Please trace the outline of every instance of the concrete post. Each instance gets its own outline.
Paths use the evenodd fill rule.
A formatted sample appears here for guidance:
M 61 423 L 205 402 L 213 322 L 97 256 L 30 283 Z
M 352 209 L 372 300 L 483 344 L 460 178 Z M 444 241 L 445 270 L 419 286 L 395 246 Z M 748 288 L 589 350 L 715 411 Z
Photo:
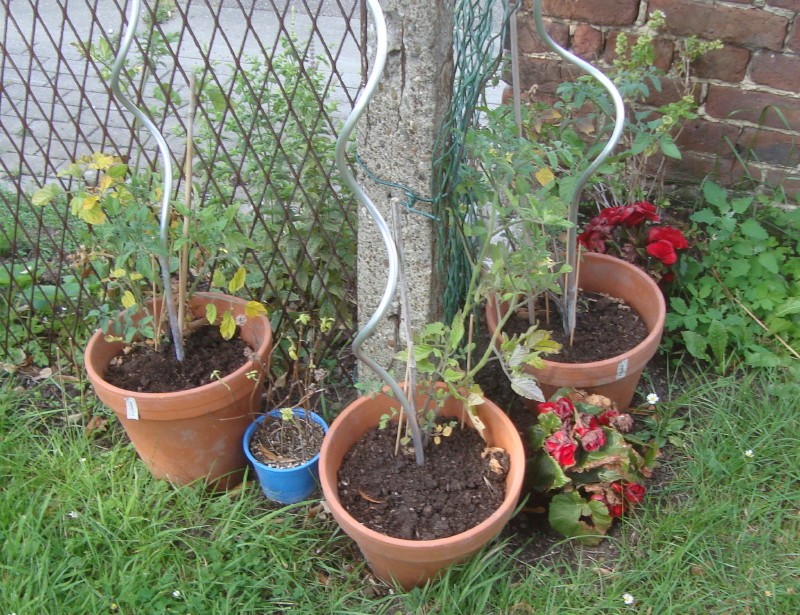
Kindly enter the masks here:
M 358 150 L 365 165 L 379 179 L 407 186 L 417 195 L 429 197 L 431 188 L 432 151 L 440 123 L 450 102 L 453 73 L 452 42 L 452 22 L 453 0 L 388 0 L 381 3 L 387 19 L 388 55 L 383 80 L 358 127 Z M 412 322 L 415 328 L 439 318 L 433 293 L 434 264 L 433 257 L 435 233 L 432 220 L 419 214 L 403 213 L 404 258 L 411 298 Z M 358 248 L 358 320 L 361 327 L 373 313 L 385 288 L 386 278 L 385 247 L 363 207 L 359 217 Z M 400 305 L 396 301 L 394 314 L 379 326 L 364 346 L 366 352 L 388 369 L 395 353 L 402 345 Z M 391 197 L 407 200 L 401 190 L 381 185 L 359 172 L 358 181 L 391 225 Z M 415 208 L 430 212 L 430 204 L 417 202 Z M 370 373 L 361 372 L 360 377 L 369 377 Z

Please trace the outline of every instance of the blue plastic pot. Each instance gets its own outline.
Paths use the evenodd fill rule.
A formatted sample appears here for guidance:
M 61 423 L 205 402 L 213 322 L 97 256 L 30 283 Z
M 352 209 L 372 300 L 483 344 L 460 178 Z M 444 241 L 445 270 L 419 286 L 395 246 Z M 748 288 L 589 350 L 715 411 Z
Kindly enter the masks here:
M 255 470 L 263 492 L 268 499 L 284 504 L 290 504 L 307 499 L 317 488 L 319 483 L 318 472 L 319 453 L 309 460 L 299 466 L 291 468 L 278 468 L 265 465 L 253 457 L 250 451 L 249 443 L 255 431 L 267 416 L 274 417 L 280 417 L 280 409 L 275 409 L 257 418 L 246 430 L 243 437 L 243 446 L 245 455 Z M 316 413 L 297 408 L 292 411 L 297 416 L 305 418 L 307 415 L 322 427 L 326 434 L 328 430 L 328 424 Z

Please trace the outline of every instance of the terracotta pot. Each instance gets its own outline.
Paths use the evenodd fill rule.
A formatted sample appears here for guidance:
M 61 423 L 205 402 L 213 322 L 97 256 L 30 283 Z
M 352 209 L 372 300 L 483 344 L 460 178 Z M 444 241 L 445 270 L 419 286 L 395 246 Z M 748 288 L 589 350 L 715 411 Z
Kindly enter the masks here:
M 648 330 L 648 335 L 639 345 L 621 355 L 604 360 L 585 363 L 562 363 L 545 360 L 543 368 L 529 370 L 537 379 L 547 399 L 561 387 L 574 387 L 605 396 L 616 402 L 618 408 L 624 409 L 629 407 L 643 370 L 657 350 L 661 340 L 666 312 L 665 302 L 661 290 L 647 273 L 635 266 L 618 258 L 596 253 L 585 253 L 582 257 L 579 273 L 579 288 L 585 291 L 603 293 L 623 300 L 638 312 Z M 498 320 L 494 302 L 488 302 L 486 309 L 487 323 L 491 333 L 496 329 Z
M 463 560 L 474 554 L 499 533 L 510 518 L 517 504 L 524 478 L 525 456 L 522 442 L 514 425 L 501 409 L 487 400 L 478 410 L 479 416 L 486 426 L 486 436 L 490 445 L 502 447 L 510 455 L 510 469 L 506 479 L 506 496 L 500 507 L 488 518 L 468 531 L 446 538 L 417 541 L 390 537 L 368 528 L 356 520 L 343 507 L 338 496 L 338 472 L 345 455 L 366 432 L 377 425 L 382 415 L 399 406 L 395 399 L 381 393 L 374 398 L 361 397 L 344 409 L 331 425 L 322 446 L 319 465 L 320 479 L 323 494 L 332 514 L 343 530 L 357 543 L 374 574 L 386 582 L 395 582 L 407 589 L 424 584 L 448 566 Z M 452 398 L 447 400 L 441 414 L 445 417 L 461 418 L 462 404 Z
M 121 342 L 107 342 L 99 330 L 91 337 L 84 354 L 88 376 L 99 398 L 116 413 L 141 458 L 155 476 L 182 485 L 201 479 L 220 489 L 230 488 L 241 482 L 246 460 L 241 444 L 242 435 L 255 416 L 261 401 L 258 391 L 267 372 L 272 340 L 269 318 L 263 317 L 247 318 L 246 324 L 240 327 L 240 336 L 254 351 L 257 360 L 250 359 L 234 372 L 217 381 L 192 389 L 168 393 L 142 393 L 124 390 L 109 384 L 103 378 L 110 360 L 121 352 L 125 344 Z M 189 302 L 189 308 L 196 318 L 204 317 L 206 304 L 214 302 L 220 314 L 231 307 L 235 316 L 244 314 L 245 300 L 217 293 L 196 293 Z M 247 375 L 256 372 L 256 379 Z

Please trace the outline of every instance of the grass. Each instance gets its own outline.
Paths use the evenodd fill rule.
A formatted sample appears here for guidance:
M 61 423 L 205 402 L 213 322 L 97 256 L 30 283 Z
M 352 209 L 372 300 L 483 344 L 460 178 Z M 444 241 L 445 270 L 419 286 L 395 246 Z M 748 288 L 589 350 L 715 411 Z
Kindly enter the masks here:
M 109 434 L 87 437 L 82 424 L 94 408 L 90 399 L 43 397 L 52 385 L 21 393 L 8 382 L 0 389 L 0 461 L 3 496 L 0 500 L 0 613 L 420 613 L 429 614 L 654 613 L 800 613 L 800 457 L 800 387 L 779 372 L 759 371 L 712 380 L 699 376 L 659 407 L 660 422 L 682 415 L 681 447 L 672 448 L 660 475 L 672 478 L 656 480 L 645 502 L 611 538 L 619 558 L 597 562 L 579 547 L 561 563 L 526 563 L 506 545 L 498 543 L 424 588 L 405 593 L 376 585 L 356 558 L 352 544 L 329 519 L 308 516 L 309 504 L 280 508 L 269 505 L 252 483 L 234 495 L 208 495 L 199 487 L 174 488 L 151 478 L 111 416 Z M 627 592 L 636 602 L 627 606 L 622 598 Z

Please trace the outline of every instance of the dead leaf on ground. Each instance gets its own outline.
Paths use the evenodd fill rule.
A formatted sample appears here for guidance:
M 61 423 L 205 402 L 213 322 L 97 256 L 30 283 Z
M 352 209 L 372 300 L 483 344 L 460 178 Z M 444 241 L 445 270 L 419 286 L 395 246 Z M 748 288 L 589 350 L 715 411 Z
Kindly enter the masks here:
M 360 496 L 364 499 L 370 502 L 378 504 L 381 504 L 385 503 L 385 500 L 381 500 L 367 494 L 361 489 L 359 487 L 358 491 Z
M 106 430 L 108 425 L 108 420 L 97 415 L 93 415 L 87 423 L 84 428 L 85 435 L 90 435 L 94 433 Z

